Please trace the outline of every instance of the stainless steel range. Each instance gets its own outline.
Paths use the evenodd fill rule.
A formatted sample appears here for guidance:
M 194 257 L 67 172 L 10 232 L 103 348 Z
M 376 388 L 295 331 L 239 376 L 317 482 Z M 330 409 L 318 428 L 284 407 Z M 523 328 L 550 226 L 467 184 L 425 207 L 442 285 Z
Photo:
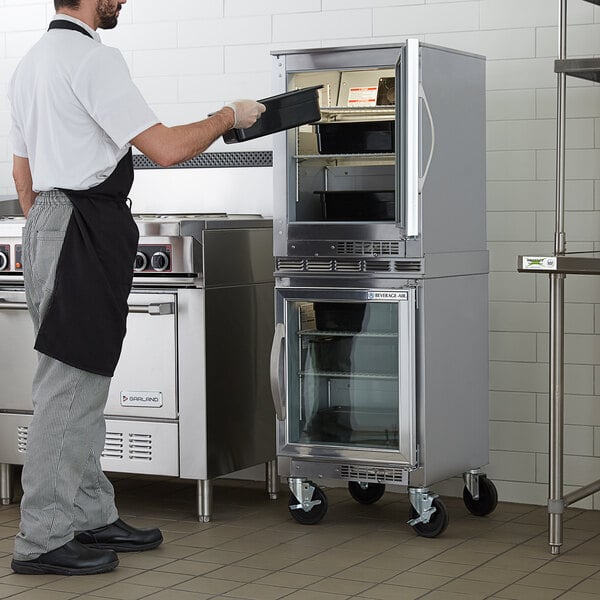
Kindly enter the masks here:
M 262 463 L 267 465 L 267 487 L 272 498 L 277 494 L 274 416 L 268 380 L 270 343 L 273 335 L 273 270 L 271 221 L 256 215 L 207 214 L 203 215 L 136 215 L 140 237 L 129 304 L 128 331 L 119 365 L 112 380 L 106 410 L 107 432 L 102 464 L 106 471 L 172 476 L 198 480 L 198 514 L 201 521 L 211 519 L 211 479 Z M 22 464 L 27 446 L 27 430 L 32 411 L 30 387 L 36 364 L 33 329 L 26 308 L 22 271 L 21 236 L 23 217 L 0 217 L 0 328 L 4 350 L 0 368 L 4 391 L 0 396 L 0 495 L 3 505 L 12 499 L 12 465 Z

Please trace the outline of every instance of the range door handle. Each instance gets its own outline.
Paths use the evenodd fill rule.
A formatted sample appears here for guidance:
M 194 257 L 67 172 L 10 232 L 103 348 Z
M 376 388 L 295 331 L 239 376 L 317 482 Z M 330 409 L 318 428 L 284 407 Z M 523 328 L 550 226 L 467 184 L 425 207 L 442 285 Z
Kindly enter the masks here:
M 7 300 L 3 298 L 0 298 L 0 310 L 27 310 L 27 302 L 18 302 Z
M 157 316 L 173 314 L 175 309 L 174 303 L 152 303 L 154 304 L 142 305 L 129 305 L 129 313 L 144 313 L 153 316 Z M 28 310 L 27 302 L 20 302 L 10 301 L 0 297 L 0 310 Z
M 285 398 L 286 396 L 285 391 L 284 376 L 282 360 L 285 353 L 285 326 L 282 322 L 276 324 L 270 358 L 270 379 L 272 396 L 276 415 L 279 421 L 284 421 L 286 417 Z
M 171 302 L 164 303 L 153 303 L 145 305 L 129 305 L 129 313 L 139 313 L 148 314 L 152 316 L 158 316 L 169 315 L 174 314 L 175 310 L 175 304 Z

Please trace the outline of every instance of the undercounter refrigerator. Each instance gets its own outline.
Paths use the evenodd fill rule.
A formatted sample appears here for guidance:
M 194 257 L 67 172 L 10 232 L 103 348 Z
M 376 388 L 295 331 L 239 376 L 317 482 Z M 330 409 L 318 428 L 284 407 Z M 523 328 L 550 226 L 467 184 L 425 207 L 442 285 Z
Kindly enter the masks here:
M 436 482 L 463 475 L 465 505 L 475 515 L 488 515 L 497 505 L 497 491 L 480 468 L 488 463 L 488 314 L 485 209 L 485 61 L 483 57 L 409 40 L 402 44 L 273 52 L 275 93 L 317 86 L 321 119 L 274 136 L 274 174 L 275 332 L 271 355 L 271 385 L 278 422 L 277 449 L 281 472 L 288 477 L 290 491 L 289 512 L 301 524 L 317 524 L 327 512 L 327 498 L 318 481 L 346 480 L 351 497 L 363 505 L 378 501 L 389 484 L 407 489 L 410 500 L 409 524 L 421 536 L 436 537 L 448 524 L 448 509 L 431 488 Z

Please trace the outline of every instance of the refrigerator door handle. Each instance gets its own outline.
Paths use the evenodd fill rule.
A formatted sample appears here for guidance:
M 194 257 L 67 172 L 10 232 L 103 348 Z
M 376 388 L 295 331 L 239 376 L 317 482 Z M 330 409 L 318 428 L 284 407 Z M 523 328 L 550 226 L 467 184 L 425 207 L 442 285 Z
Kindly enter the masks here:
M 419 177 L 419 193 L 421 193 L 432 161 L 435 145 L 435 127 L 432 113 L 425 93 L 421 83 L 419 86 L 419 97 L 423 102 L 429 121 L 431 133 L 431 144 L 429 154 L 424 171 Z
M 284 355 L 285 341 L 285 325 L 282 323 L 276 323 L 270 358 L 270 376 L 271 390 L 276 416 L 279 421 L 284 421 L 286 417 L 285 398 L 285 389 L 283 379 L 282 359 Z
M 420 93 L 419 58 L 419 39 L 407 39 L 405 48 L 404 73 L 404 96 L 403 100 L 404 112 L 403 118 L 404 132 L 403 147 L 404 151 L 403 166 L 406 219 L 406 237 L 417 237 L 420 232 L 419 198 L 420 190 L 419 159 L 419 115 Z

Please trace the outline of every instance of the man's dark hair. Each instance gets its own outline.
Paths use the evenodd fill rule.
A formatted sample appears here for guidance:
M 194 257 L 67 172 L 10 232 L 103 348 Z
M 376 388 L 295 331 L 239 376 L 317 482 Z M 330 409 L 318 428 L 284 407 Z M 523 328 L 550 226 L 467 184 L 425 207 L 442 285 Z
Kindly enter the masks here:
M 61 8 L 70 8 L 75 9 L 79 8 L 80 4 L 80 0 L 54 0 L 54 5 L 56 10 L 59 10 Z

